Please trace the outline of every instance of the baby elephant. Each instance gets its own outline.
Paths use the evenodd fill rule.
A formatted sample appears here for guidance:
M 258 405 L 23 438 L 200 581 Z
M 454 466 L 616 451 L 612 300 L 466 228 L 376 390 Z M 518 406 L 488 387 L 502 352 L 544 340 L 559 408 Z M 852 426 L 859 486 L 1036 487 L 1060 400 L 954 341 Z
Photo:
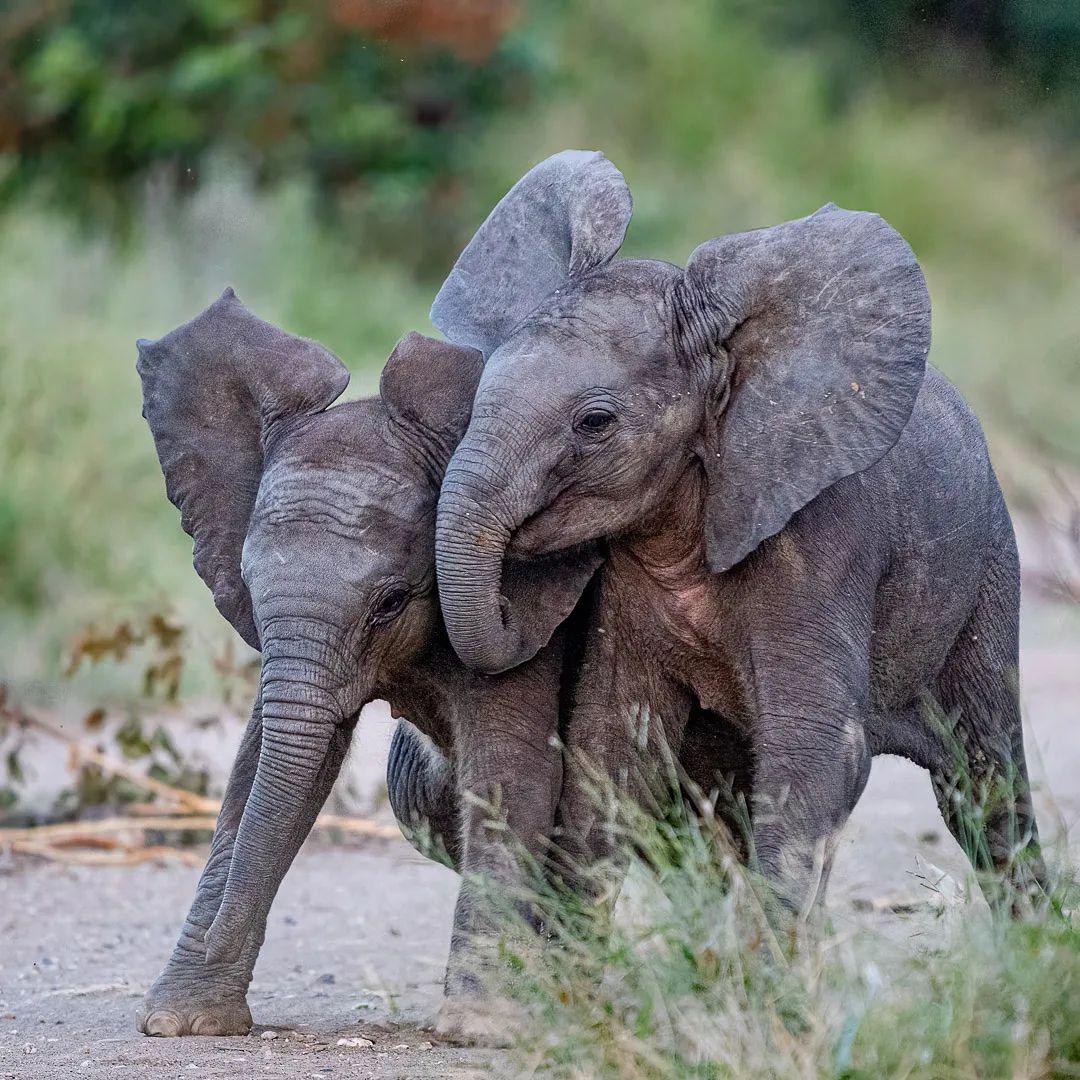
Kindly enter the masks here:
M 566 151 L 538 165 L 506 195 L 464 251 L 435 301 L 431 318 L 451 340 L 483 350 L 486 360 L 467 431 L 450 461 L 439 502 L 436 549 L 441 607 L 456 653 L 478 671 L 501 672 L 535 655 L 537 642 L 507 587 L 514 558 L 561 553 L 605 538 L 611 542 L 590 618 L 583 676 L 596 691 L 578 696 L 566 742 L 616 777 L 634 775 L 641 745 L 680 747 L 690 710 L 698 705 L 726 716 L 746 737 L 752 792 L 752 842 L 758 864 L 790 907 L 804 912 L 821 892 L 838 832 L 865 786 L 873 754 L 902 754 L 930 771 L 943 815 L 980 867 L 1011 879 L 1010 899 L 1039 891 L 1045 880 L 1027 782 L 1017 688 L 1019 571 L 1012 527 L 978 423 L 947 379 L 927 366 L 931 310 L 923 275 L 908 244 L 878 216 L 828 206 L 806 218 L 701 244 L 684 269 L 655 260 L 616 260 L 632 207 L 622 175 L 601 154 Z M 587 793 L 567 782 L 559 815 L 585 856 L 603 854 L 607 833 Z M 649 729 L 628 735 L 627 721 L 644 717 Z
M 567 557 L 516 564 L 508 573 L 508 590 L 546 631 L 535 660 L 499 678 L 471 674 L 454 656 L 443 631 L 436 596 L 433 549 L 436 502 L 446 463 L 466 425 L 482 362 L 475 350 L 410 334 L 396 347 L 382 374 L 380 396 L 327 408 L 345 389 L 349 374 L 330 351 L 259 320 L 228 290 L 206 312 L 156 342 L 138 342 L 145 410 L 172 500 L 194 542 L 194 563 L 223 615 L 262 658 L 260 689 L 225 794 L 208 861 L 172 957 L 151 990 L 138 1017 L 139 1029 L 150 1035 L 237 1034 L 251 1027 L 246 995 L 274 894 L 332 787 L 363 704 L 381 697 L 416 724 L 453 763 L 453 839 L 462 869 L 512 882 L 518 865 L 500 831 L 482 828 L 489 815 L 477 801 L 497 804 L 512 834 L 535 856 L 549 835 L 562 780 L 557 734 L 566 631 L 554 629 L 565 620 L 601 558 L 594 548 L 580 548 Z M 488 924 L 467 884 L 459 897 L 441 1026 L 453 1032 L 484 1020 L 468 1003 L 482 991 L 464 945 Z M 395 791 L 419 800 L 435 779 L 405 770 Z

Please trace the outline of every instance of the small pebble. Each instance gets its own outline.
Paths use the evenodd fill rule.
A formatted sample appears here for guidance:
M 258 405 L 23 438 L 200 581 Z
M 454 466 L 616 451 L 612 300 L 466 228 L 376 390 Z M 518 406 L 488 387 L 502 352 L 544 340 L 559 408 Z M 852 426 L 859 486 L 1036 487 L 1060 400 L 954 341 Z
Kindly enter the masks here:
M 374 1046 L 373 1041 L 362 1037 L 344 1037 L 337 1040 L 337 1045 L 345 1047 L 370 1048 Z
M 409 1049 L 408 1044 L 398 1044 L 390 1048 L 394 1051 L 405 1051 Z
M 37 1052 L 37 1048 L 28 1042 L 29 1043 L 24 1044 L 23 1049 L 23 1054 L 31 1055 Z
M 418 1050 L 423 1051 L 427 1051 L 433 1049 L 433 1044 L 429 1041 L 425 1041 L 420 1043 L 417 1047 Z
M 260 1037 L 264 1040 L 272 1040 L 278 1038 L 278 1032 L 274 1030 L 267 1030 L 262 1032 Z

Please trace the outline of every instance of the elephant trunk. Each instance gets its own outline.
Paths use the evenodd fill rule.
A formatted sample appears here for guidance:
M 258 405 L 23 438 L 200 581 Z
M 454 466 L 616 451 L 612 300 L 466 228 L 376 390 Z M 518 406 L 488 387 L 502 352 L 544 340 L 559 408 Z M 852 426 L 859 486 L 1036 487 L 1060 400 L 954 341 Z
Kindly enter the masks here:
M 408 721 L 400 719 L 390 745 L 387 768 L 387 789 L 390 805 L 407 839 L 424 855 L 449 861 L 451 868 L 459 870 L 461 858 L 460 816 L 453 764 L 430 740 Z
M 469 667 L 492 675 L 528 660 L 532 654 L 523 638 L 515 614 L 501 591 L 503 566 L 511 536 L 526 515 L 508 511 L 500 493 L 510 490 L 509 477 L 500 476 L 487 458 L 476 460 L 464 443 L 458 449 L 445 476 L 439 502 L 436 535 L 436 560 L 440 603 L 450 640 L 460 659 Z
M 231 963 L 239 956 L 251 932 L 261 932 L 263 918 L 312 823 L 311 806 L 324 786 L 322 774 L 329 765 L 331 740 L 343 719 L 328 690 L 329 674 L 312 661 L 265 660 L 261 679 L 262 723 L 261 749 L 254 780 L 237 832 L 222 903 L 205 938 L 207 963 Z M 272 656 L 272 648 L 266 648 L 263 656 Z

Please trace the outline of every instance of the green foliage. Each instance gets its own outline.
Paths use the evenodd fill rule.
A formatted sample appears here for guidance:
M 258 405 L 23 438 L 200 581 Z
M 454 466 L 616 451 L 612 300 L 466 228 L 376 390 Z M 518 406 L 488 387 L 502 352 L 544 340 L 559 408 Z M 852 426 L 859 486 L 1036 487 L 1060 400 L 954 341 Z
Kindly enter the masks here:
M 998 0 L 986 3 L 952 0 L 810 0 L 798 5 L 767 2 L 755 9 L 763 24 L 787 37 L 821 46 L 831 44 L 836 73 L 853 81 L 865 79 L 875 66 L 915 68 L 934 77 L 933 68 L 951 67 L 954 78 L 959 70 L 982 71 L 986 83 L 1005 78 L 1016 106 L 1055 103 L 1074 132 L 1080 127 L 1080 6 L 1067 0 Z
M 227 181 L 214 181 L 174 213 L 168 225 L 144 214 L 138 240 L 121 247 L 105 240 L 85 241 L 55 218 L 25 205 L 7 217 L 0 238 L 0 305 L 8 316 L 0 324 L 0 592 L 0 651 L 6 678 L 57 677 L 63 646 L 84 625 L 172 607 L 193 634 L 199 655 L 219 654 L 231 631 L 214 611 L 207 592 L 191 568 L 191 547 L 167 498 L 150 435 L 141 416 L 141 391 L 135 371 L 135 337 L 160 335 L 197 313 L 229 283 L 261 314 L 299 333 L 317 337 L 338 353 L 355 373 L 353 394 L 373 391 L 383 359 L 406 328 L 422 325 L 431 294 L 396 265 L 382 262 L 311 224 L 303 192 L 288 189 L 261 201 Z
M 183 189 L 198 182 L 210 151 L 230 155 L 260 180 L 306 175 L 324 196 L 361 183 L 370 191 L 416 203 L 455 174 L 455 145 L 486 117 L 521 97 L 533 69 L 527 52 L 513 42 L 499 46 L 483 63 L 464 61 L 440 46 L 381 45 L 350 26 L 346 6 L 285 0 L 267 5 L 244 0 L 181 0 L 165 5 L 126 0 L 18 0 L 0 15 L 0 66 L 5 72 L 0 105 L 0 199 L 42 185 L 66 207 L 94 219 L 124 211 L 133 193 L 132 183 L 152 173 Z
M 1080 339 L 1080 244 L 1069 226 L 1072 196 L 1067 165 L 1048 157 L 1023 130 L 989 124 L 967 107 L 962 82 L 935 96 L 913 98 L 891 79 L 868 75 L 843 111 L 835 107 L 832 73 L 825 57 L 811 51 L 778 49 L 738 0 L 689 0 L 677 5 L 635 5 L 632 19 L 618 0 L 594 0 L 564 19 L 544 23 L 563 77 L 563 92 L 527 109 L 525 119 L 499 120 L 490 127 L 470 175 L 471 186 L 494 199 L 533 162 L 568 145 L 601 147 L 623 170 L 634 194 L 635 213 L 624 252 L 683 263 L 696 245 L 709 237 L 807 214 L 828 201 L 881 213 L 910 240 L 927 274 L 934 310 L 933 361 L 958 383 L 989 429 L 995 457 L 1014 496 L 1029 482 L 1015 462 L 1016 445 L 1039 443 L 1052 458 L 1080 462 L 1080 442 L 1074 416 L 1080 385 L 1075 342 Z

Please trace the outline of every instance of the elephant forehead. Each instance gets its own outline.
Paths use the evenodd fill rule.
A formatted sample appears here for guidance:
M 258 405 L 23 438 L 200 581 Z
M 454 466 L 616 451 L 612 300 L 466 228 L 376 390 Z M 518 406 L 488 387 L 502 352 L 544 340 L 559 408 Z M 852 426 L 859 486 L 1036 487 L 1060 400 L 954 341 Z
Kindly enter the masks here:
M 350 528 L 402 531 L 417 528 L 434 509 L 434 495 L 425 488 L 421 490 L 412 478 L 388 465 L 367 461 L 306 462 L 302 460 L 285 460 L 271 463 L 262 477 L 255 509 L 255 519 L 266 525 L 302 522 Z
M 598 271 L 547 298 L 490 358 L 489 368 L 502 371 L 526 364 L 553 373 L 583 366 L 593 370 L 607 358 L 621 365 L 670 354 L 673 338 L 671 293 L 682 272 L 663 263 L 626 261 Z

